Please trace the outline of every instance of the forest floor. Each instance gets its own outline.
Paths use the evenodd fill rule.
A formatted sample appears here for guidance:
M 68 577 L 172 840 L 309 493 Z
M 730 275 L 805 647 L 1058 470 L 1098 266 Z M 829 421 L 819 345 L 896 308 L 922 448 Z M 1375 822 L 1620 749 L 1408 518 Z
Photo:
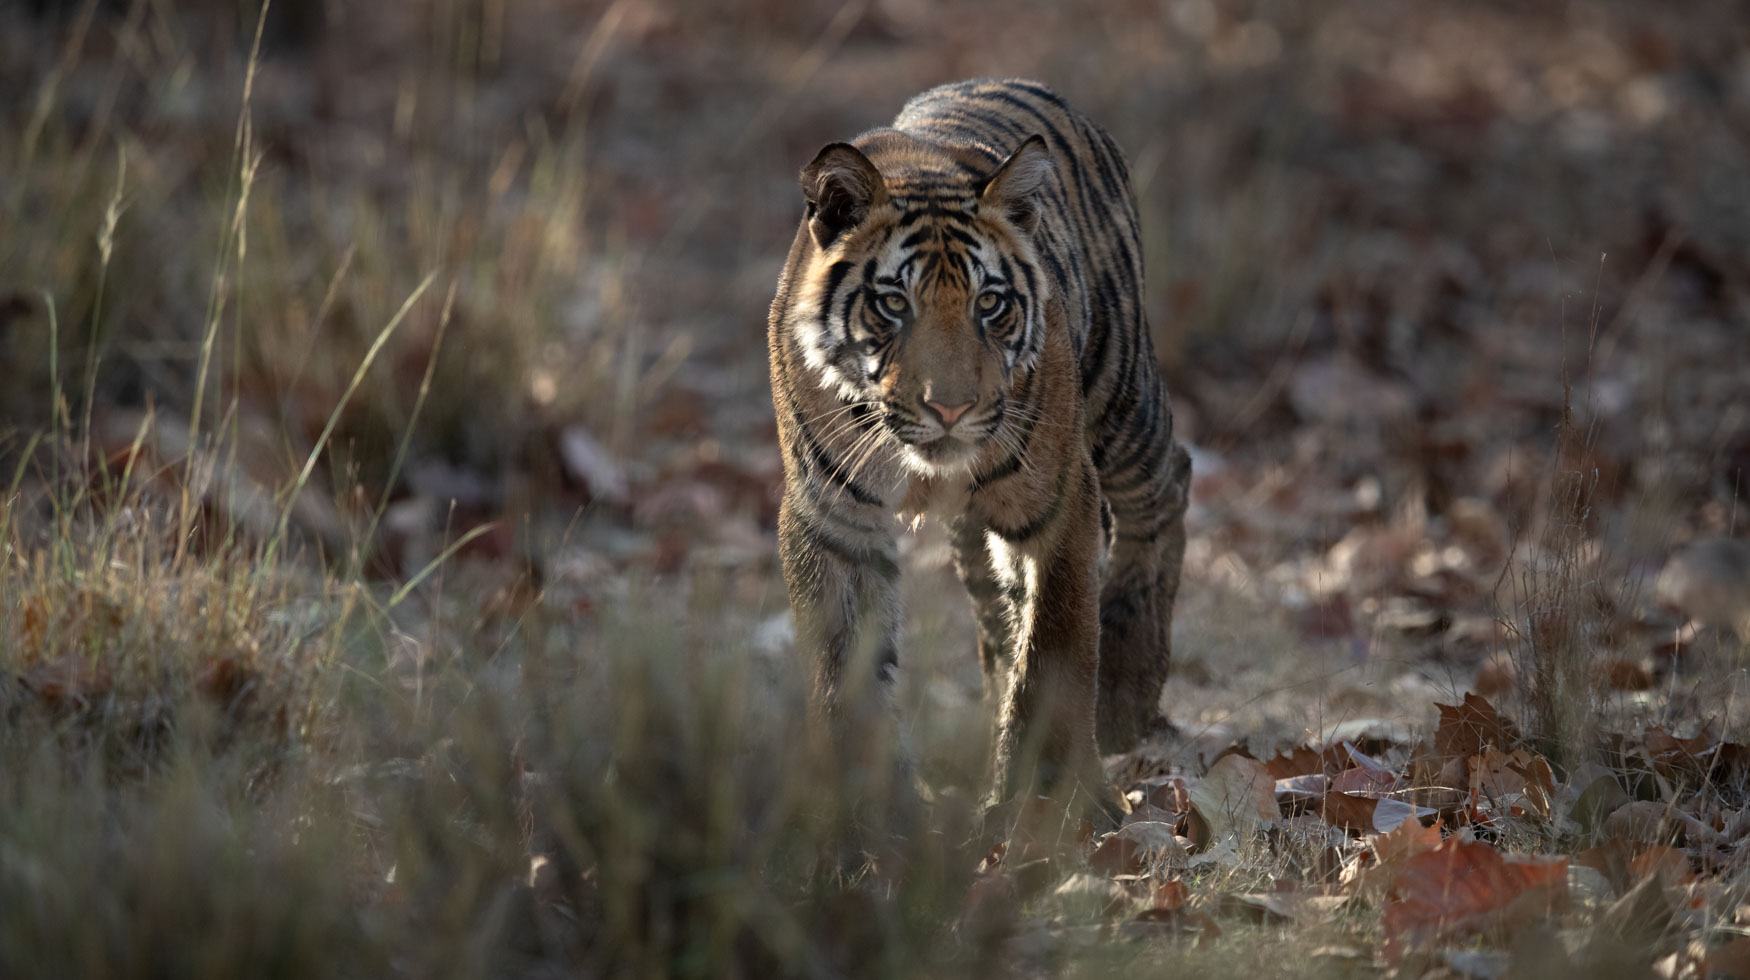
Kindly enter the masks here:
M 1750 627 L 1750 190 L 1750 22 L 1731 5 L 1245 2 L 710 4 L 692 0 L 274 3 L 256 48 L 256 20 L 211 0 L 0 7 L 0 975 L 15 976 L 888 976 L 1273 975 L 1750 977 L 1750 730 L 1741 704 Z M 980 826 L 989 727 L 968 611 L 935 528 L 903 539 L 907 618 L 899 712 L 930 806 L 886 867 L 823 869 L 845 780 L 811 748 L 773 533 L 781 474 L 766 378 L 764 312 L 801 208 L 794 173 L 823 144 L 884 123 L 928 85 L 981 74 L 1039 77 L 1105 124 L 1128 153 L 1143 217 L 1154 341 L 1195 471 L 1165 734 L 1106 764 L 1133 812 L 1112 836 L 1025 801 Z

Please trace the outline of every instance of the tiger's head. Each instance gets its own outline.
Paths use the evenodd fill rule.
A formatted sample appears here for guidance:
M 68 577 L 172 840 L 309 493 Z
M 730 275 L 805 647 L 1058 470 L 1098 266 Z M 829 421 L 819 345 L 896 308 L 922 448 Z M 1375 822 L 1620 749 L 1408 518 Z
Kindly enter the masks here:
M 1035 366 L 1044 340 L 1047 279 L 1033 242 L 1040 223 L 1040 200 L 1052 171 L 1052 158 L 1042 138 L 1034 134 L 988 172 L 910 135 L 886 130 L 859 140 L 870 153 L 844 142 L 827 145 L 801 173 L 810 250 L 793 329 L 806 361 L 843 400 L 877 410 L 882 424 L 902 446 L 901 455 L 912 471 L 931 476 L 963 471 L 1004 422 L 1012 385 Z

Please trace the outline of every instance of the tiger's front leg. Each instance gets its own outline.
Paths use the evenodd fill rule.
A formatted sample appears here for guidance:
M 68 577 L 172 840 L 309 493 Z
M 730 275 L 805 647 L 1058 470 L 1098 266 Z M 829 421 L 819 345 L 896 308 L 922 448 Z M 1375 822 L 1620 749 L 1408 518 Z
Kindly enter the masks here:
M 1111 811 L 1114 807 L 1094 743 L 1099 657 L 1099 496 L 1091 464 L 1084 462 L 1064 478 L 1053 526 L 1038 527 L 1036 522 L 1014 530 L 992 523 L 991 551 L 995 573 L 1009 585 L 1013 600 L 1011 640 L 1013 647 L 1012 673 L 999 713 L 991 800 L 993 804 L 1019 793 L 1048 796 L 1062 803 Z
M 859 823 L 881 822 L 877 808 L 906 801 L 911 793 L 909 759 L 900 744 L 893 703 L 901 613 L 895 541 L 890 527 L 878 531 L 853 529 L 802 495 L 806 490 L 790 490 L 782 501 L 779 522 L 779 552 L 795 621 L 798 650 L 812 660 L 812 716 L 827 737 L 822 741 L 830 754 L 827 771 L 842 775 L 847 804 Z

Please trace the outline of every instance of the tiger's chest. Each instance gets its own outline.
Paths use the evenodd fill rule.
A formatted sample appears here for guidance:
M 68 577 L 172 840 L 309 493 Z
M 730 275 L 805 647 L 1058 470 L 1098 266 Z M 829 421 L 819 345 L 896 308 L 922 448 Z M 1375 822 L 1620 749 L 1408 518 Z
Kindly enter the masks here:
M 948 477 L 931 477 L 915 476 L 907 480 L 895 509 L 896 516 L 902 523 L 914 528 L 927 519 L 948 523 L 966 512 L 971 500 L 972 485 L 970 477 L 963 475 Z

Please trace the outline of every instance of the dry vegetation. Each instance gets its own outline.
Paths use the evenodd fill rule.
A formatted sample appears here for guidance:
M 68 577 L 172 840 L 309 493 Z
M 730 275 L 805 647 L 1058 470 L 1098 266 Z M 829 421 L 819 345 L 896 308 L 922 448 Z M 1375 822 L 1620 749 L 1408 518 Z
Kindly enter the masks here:
M 0 976 L 810 976 L 1750 976 L 1750 757 L 1741 701 L 1750 605 L 1750 182 L 1750 23 L 1733 4 L 1256 2 L 711 4 L 690 0 L 277 1 L 258 36 L 255 6 L 212 0 L 50 0 L 0 9 Z M 938 536 L 908 537 L 909 639 L 902 710 L 931 803 L 874 870 L 843 859 L 842 779 L 810 751 L 772 534 L 779 470 L 765 385 L 764 308 L 799 208 L 792 174 L 822 143 L 883 122 L 917 89 L 978 73 L 1040 76 L 1106 122 L 1130 154 L 1143 206 L 1156 341 L 1198 473 L 1168 712 L 1181 731 L 1107 762 L 1135 811 L 1116 836 L 1095 836 L 1036 805 L 976 814 L 987 729 L 968 621 Z

